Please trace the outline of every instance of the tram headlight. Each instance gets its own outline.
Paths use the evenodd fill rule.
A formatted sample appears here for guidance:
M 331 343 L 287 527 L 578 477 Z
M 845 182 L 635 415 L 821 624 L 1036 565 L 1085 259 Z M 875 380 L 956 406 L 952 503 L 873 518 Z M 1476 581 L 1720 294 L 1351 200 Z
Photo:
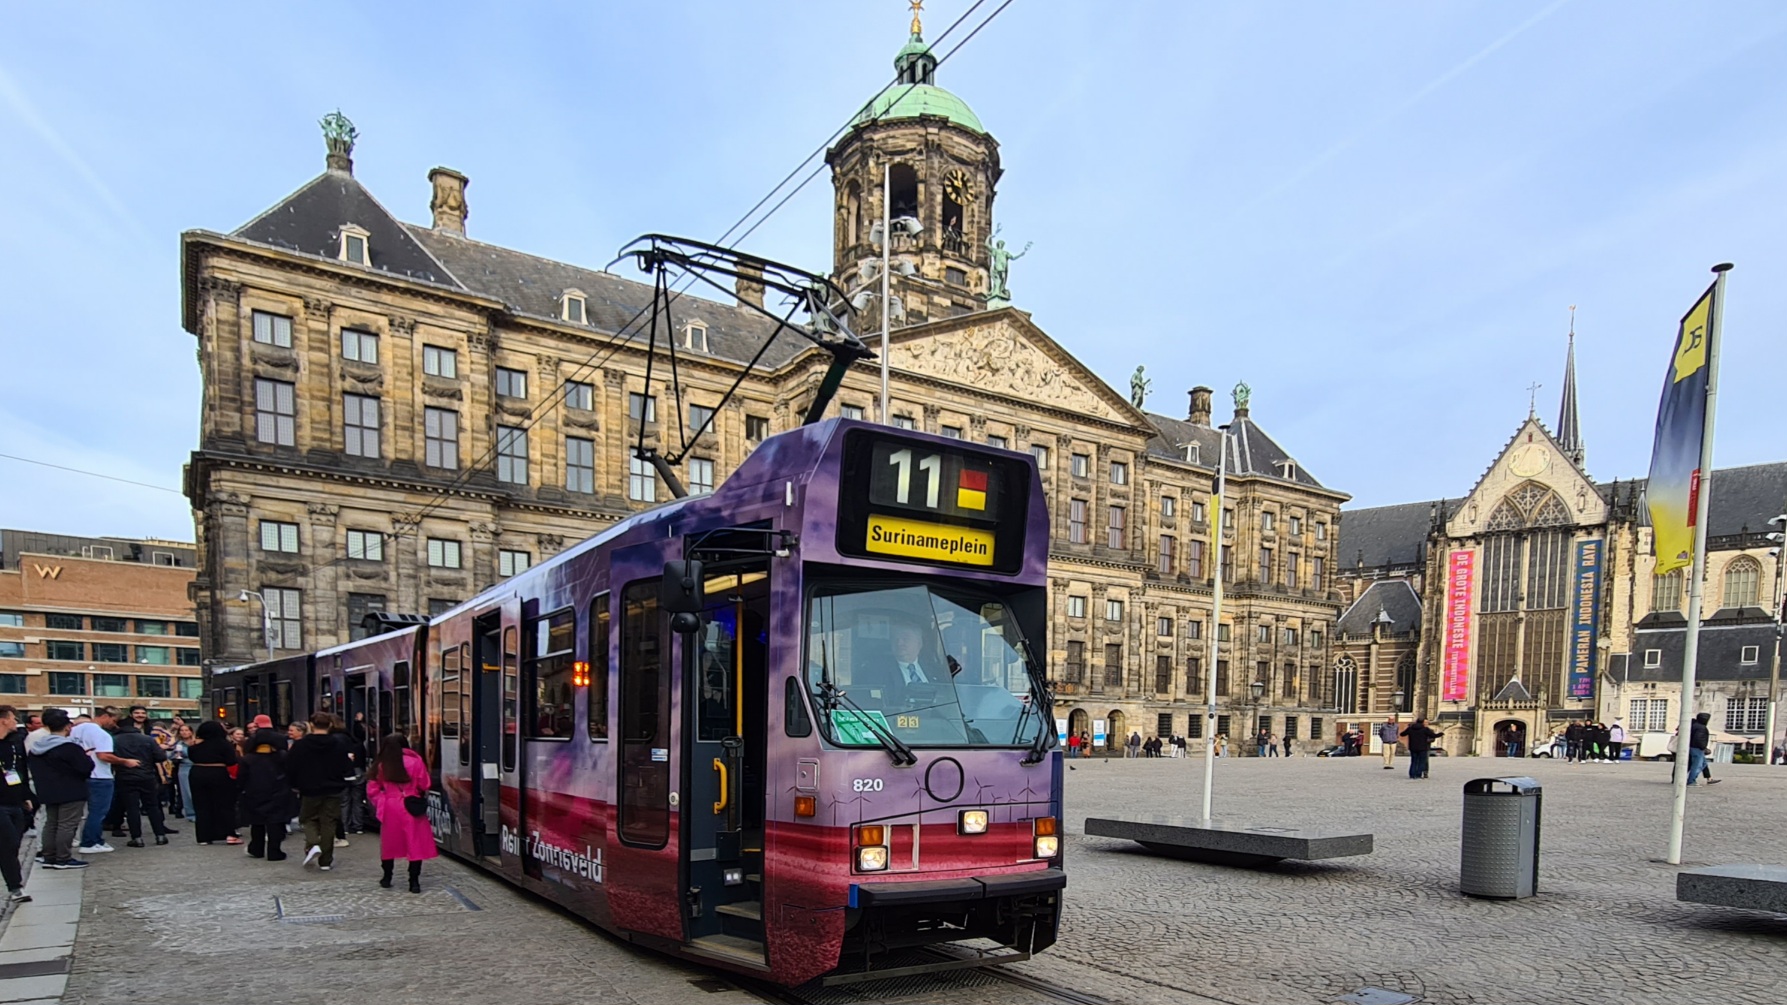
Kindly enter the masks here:
M 883 825 L 859 825 L 854 830 L 855 860 L 856 869 L 861 872 L 887 871 L 889 861 L 889 849 L 887 845 L 888 829 Z
M 986 833 L 989 825 L 989 816 L 986 810 L 964 810 L 959 813 L 958 826 L 958 833 L 964 835 L 977 835 Z
M 1033 821 L 1034 858 L 1054 858 L 1058 855 L 1059 847 L 1058 827 L 1056 817 L 1040 817 Z

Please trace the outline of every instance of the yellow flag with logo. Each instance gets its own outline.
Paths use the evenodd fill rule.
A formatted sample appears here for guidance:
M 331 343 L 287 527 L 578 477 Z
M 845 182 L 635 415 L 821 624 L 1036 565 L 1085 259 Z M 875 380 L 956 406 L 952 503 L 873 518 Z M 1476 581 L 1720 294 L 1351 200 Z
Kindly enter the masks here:
M 1646 498 L 1652 523 L 1656 573 L 1661 574 L 1690 565 L 1693 560 L 1694 529 L 1698 521 L 1701 472 L 1699 466 L 1706 415 L 1706 394 L 1709 377 L 1707 355 L 1716 284 L 1710 287 L 1681 320 L 1659 406 Z

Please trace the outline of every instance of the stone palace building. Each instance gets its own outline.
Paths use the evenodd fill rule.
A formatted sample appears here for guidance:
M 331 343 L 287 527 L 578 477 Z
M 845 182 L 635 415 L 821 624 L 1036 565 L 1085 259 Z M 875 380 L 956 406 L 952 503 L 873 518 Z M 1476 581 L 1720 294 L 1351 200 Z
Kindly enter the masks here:
M 324 171 L 234 231 L 189 230 L 182 237 L 183 324 L 196 341 L 203 375 L 202 435 L 185 474 L 198 540 L 197 613 L 208 652 L 220 666 L 348 641 L 368 611 L 436 612 L 669 495 L 650 466 L 630 456 L 631 441 L 688 454 L 679 474 L 693 492 L 711 491 L 765 437 L 793 426 L 812 397 L 826 361 L 806 342 L 783 334 L 717 415 L 720 398 L 770 336 L 759 285 L 741 282 L 735 303 L 681 296 L 672 314 L 685 396 L 647 372 L 643 336 L 615 337 L 651 300 L 650 284 L 481 242 L 469 232 L 469 178 L 445 167 L 429 171 L 431 221 L 403 223 L 353 175 L 354 129 L 331 116 Z M 885 186 L 892 216 L 917 220 L 891 234 L 897 323 L 891 342 L 891 423 L 1033 454 L 1053 508 L 1051 627 L 1048 660 L 1063 724 L 1088 733 L 1202 736 L 1201 696 L 1211 673 L 1223 698 L 1218 730 L 1241 735 L 1258 724 L 1318 746 L 1334 699 L 1331 645 L 1343 598 L 1334 579 L 1339 505 L 1349 497 L 1319 481 L 1261 427 L 1243 386 L 1229 422 L 1228 497 L 1219 515 L 1212 497 L 1221 444 L 1210 388 L 1194 388 L 1180 416 L 1149 413 L 1098 377 L 1009 298 L 1007 253 L 994 236 L 994 202 L 1002 171 L 997 143 L 963 100 L 935 84 L 936 59 L 916 29 L 895 60 L 902 81 L 864 107 L 828 155 L 835 195 L 833 278 L 847 290 L 880 290 L 863 263 L 878 258 Z M 880 378 L 871 364 L 848 376 L 833 409 L 874 419 Z M 1220 625 L 1211 621 L 1215 577 L 1227 583 Z M 878 328 L 880 306 L 872 303 L 860 327 Z M 1215 665 L 1207 665 L 1211 632 L 1222 640 Z M 1227 550 L 1217 559 L 1218 518 Z

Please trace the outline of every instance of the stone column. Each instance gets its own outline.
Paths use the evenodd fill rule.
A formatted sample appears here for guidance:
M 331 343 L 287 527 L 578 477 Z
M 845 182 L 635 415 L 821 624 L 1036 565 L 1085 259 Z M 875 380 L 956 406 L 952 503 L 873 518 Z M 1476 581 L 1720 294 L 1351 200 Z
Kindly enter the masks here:
M 339 586 L 341 567 L 333 561 L 337 556 L 336 527 L 339 505 L 312 502 L 308 506 L 308 541 L 305 549 L 309 574 L 304 580 L 307 587 L 303 602 L 307 648 L 318 649 L 346 641 L 352 633 L 343 629 L 346 618 L 346 598 Z

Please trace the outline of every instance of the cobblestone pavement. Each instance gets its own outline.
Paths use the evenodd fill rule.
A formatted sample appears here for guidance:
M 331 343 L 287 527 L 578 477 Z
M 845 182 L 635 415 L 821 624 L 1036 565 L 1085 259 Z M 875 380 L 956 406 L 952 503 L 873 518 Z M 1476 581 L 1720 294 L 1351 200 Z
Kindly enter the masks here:
M 1597 765 L 1436 758 L 1433 780 L 1417 783 L 1371 759 L 1224 759 L 1218 763 L 1216 813 L 1243 822 L 1359 827 L 1377 834 L 1373 856 L 1252 871 L 1156 858 L 1125 842 L 1081 836 L 1086 815 L 1194 814 L 1199 803 L 1200 760 L 1076 761 L 1068 777 L 1067 906 L 1061 942 L 1012 972 L 1123 1005 L 1175 1002 L 1275 1005 L 1327 1002 L 1363 987 L 1386 988 L 1440 1003 L 1632 1003 L 1692 1000 L 1776 1005 L 1787 986 L 1787 918 L 1676 903 L 1673 868 L 1663 865 L 1669 807 L 1668 764 Z M 237 847 L 197 847 L 187 832 L 167 846 L 100 855 L 87 873 L 79 934 L 64 1002 L 109 1005 L 157 988 L 194 1001 L 277 1001 L 294 1005 L 332 1005 L 346 996 L 395 1005 L 461 998 L 474 980 L 498 999 L 530 1002 L 753 1002 L 759 999 L 702 969 L 619 942 L 533 898 L 447 859 L 429 863 L 420 896 L 377 889 L 376 836 L 357 837 L 328 874 L 250 860 Z M 1469 778 L 1523 771 L 1546 785 L 1540 896 L 1517 902 L 1475 901 L 1457 893 L 1460 785 Z M 1787 770 L 1718 765 L 1722 785 L 1692 790 L 1687 855 L 1694 864 L 1782 861 Z M 1048 1000 L 1033 990 L 977 975 L 865 987 L 823 1000 L 1004 1003 Z
M 1363 987 L 1385 988 L 1442 1003 L 1620 1003 L 1708 1001 L 1778 1005 L 1787 995 L 1787 917 L 1675 902 L 1675 868 L 1664 864 L 1671 802 L 1667 763 L 1567 764 L 1547 760 L 1435 759 L 1430 781 L 1411 781 L 1400 758 L 1395 772 L 1365 758 L 1223 759 L 1217 762 L 1215 815 L 1246 823 L 1358 828 L 1376 833 L 1374 855 L 1251 871 L 1156 858 L 1129 842 L 1081 836 L 1086 816 L 1200 812 L 1202 760 L 1077 760 L 1066 785 L 1068 908 L 1059 946 L 1022 968 L 1119 1002 L 1176 1001 L 1189 992 L 1232 1004 L 1326 1002 Z M 1539 896 L 1519 901 L 1480 901 L 1457 893 L 1462 784 L 1473 777 L 1530 774 L 1544 784 Z M 1717 764 L 1720 785 L 1690 789 L 1686 865 L 1785 861 L 1787 769 Z

